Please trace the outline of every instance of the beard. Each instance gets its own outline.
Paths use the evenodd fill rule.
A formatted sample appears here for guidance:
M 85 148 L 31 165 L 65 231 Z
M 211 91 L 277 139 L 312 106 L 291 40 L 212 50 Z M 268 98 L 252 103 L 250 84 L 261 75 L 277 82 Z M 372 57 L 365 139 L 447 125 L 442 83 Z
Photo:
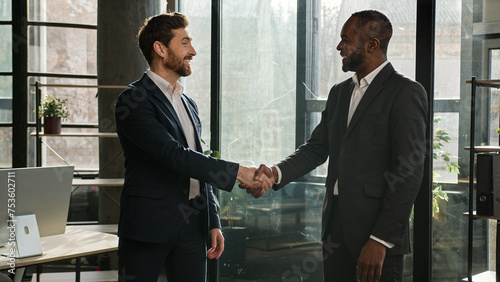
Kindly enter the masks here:
M 183 77 L 190 76 L 188 75 L 192 74 L 192 70 L 190 66 L 184 64 L 184 60 L 187 59 L 193 59 L 191 58 L 193 57 L 189 56 L 182 58 L 174 54 L 172 50 L 169 48 L 167 48 L 168 56 L 168 58 L 165 64 L 166 67 L 173 70 L 178 74 Z
M 346 55 L 345 62 L 343 62 L 342 69 L 345 72 L 352 71 L 356 71 L 358 67 L 362 64 L 365 58 L 365 54 L 364 45 L 359 45 L 356 49 L 351 55 Z

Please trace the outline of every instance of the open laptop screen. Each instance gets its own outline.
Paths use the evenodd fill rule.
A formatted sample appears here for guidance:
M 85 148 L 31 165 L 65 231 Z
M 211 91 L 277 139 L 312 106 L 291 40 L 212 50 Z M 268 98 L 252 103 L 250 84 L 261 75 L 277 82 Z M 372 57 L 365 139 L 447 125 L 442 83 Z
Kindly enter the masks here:
M 0 169 L 0 246 L 5 244 L 8 240 L 9 234 L 7 227 L 9 216 L 8 212 L 13 212 L 17 215 L 32 213 L 36 215 L 37 223 L 41 237 L 46 236 L 61 234 L 65 232 L 71 193 L 74 168 L 73 166 L 58 166 L 56 167 L 37 167 L 5 169 Z

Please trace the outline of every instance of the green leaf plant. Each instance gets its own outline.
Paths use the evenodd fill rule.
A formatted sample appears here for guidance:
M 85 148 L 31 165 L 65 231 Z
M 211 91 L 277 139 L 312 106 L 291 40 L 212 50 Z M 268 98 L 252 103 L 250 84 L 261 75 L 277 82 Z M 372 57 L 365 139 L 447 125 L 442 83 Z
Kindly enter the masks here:
M 210 149 L 203 151 L 204 155 L 208 155 L 218 159 L 220 159 L 220 154 L 219 152 L 215 150 L 215 151 Z M 209 147 L 207 143 L 202 139 L 201 138 L 201 142 L 207 147 Z
M 460 174 L 460 167 L 457 163 L 451 160 L 457 158 L 451 153 L 443 150 L 443 146 L 448 143 L 451 139 L 445 129 L 437 129 L 436 126 L 442 119 L 441 117 L 435 117 L 433 121 L 434 126 L 433 130 L 434 134 L 433 139 L 433 160 L 440 160 L 444 161 L 446 170 L 449 173 L 454 173 Z M 432 202 L 432 214 L 434 218 L 440 210 L 439 201 L 440 200 L 448 201 L 448 196 L 446 192 L 442 190 L 442 185 L 438 182 L 439 174 L 433 171 L 433 179 Z M 410 219 L 413 219 L 413 207 Z
M 43 103 L 39 108 L 39 116 L 40 118 L 45 117 L 57 117 L 62 119 L 66 119 L 70 116 L 69 115 L 66 104 L 67 99 L 61 100 L 63 99 L 56 98 L 52 95 L 48 95 Z

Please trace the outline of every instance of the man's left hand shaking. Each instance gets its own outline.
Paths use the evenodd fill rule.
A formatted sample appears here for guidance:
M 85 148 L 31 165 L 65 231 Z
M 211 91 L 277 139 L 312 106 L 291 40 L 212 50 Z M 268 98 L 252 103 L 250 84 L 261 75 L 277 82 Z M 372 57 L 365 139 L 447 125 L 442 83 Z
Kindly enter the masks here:
M 207 257 L 210 259 L 218 259 L 221 255 L 224 250 L 224 238 L 223 236 L 220 228 L 213 228 L 215 229 L 211 229 L 209 234 L 211 239 L 211 247 L 207 252 Z
M 357 280 L 363 282 L 375 282 L 380 280 L 382 272 L 382 268 L 386 253 L 386 247 L 373 239 L 369 239 L 362 249 L 358 260 L 357 269 Z

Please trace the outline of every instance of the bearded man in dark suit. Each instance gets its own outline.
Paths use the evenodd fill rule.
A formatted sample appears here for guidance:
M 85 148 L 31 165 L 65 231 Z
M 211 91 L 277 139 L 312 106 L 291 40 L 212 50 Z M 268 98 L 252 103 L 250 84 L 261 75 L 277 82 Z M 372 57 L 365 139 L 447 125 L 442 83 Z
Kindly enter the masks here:
M 139 46 L 150 67 L 139 80 L 134 82 L 119 96 L 116 106 L 116 117 L 117 131 L 125 156 L 125 180 L 121 197 L 118 235 L 120 239 L 118 248 L 120 281 L 157 281 L 161 267 L 165 267 L 168 282 L 203 282 L 206 278 L 206 258 L 218 259 L 224 250 L 224 242 L 218 213 L 211 184 L 230 193 L 236 181 L 270 188 L 273 182 L 255 183 L 253 179 L 256 169 L 203 155 L 200 141 L 201 126 L 196 103 L 183 92 L 183 87 L 178 80 L 181 76 L 189 76 L 191 72 L 190 62 L 196 54 L 187 27 L 189 22 L 185 15 L 178 13 L 156 15 L 146 20 L 138 35 Z M 206 252 L 206 238 L 211 240 L 211 249 Z
M 410 252 L 409 233 L 409 216 L 422 180 L 425 155 L 425 135 L 427 123 L 428 107 L 426 92 L 421 85 L 397 72 L 387 60 L 387 49 L 392 33 L 392 26 L 388 18 L 378 11 L 370 10 L 354 13 L 342 27 L 341 40 L 337 47 L 342 57 L 342 71 L 354 71 L 353 77 L 335 85 L 331 90 L 320 123 L 313 131 L 309 140 L 288 157 L 270 168 L 264 165 L 260 166 L 256 178 L 265 176 L 273 178 L 275 191 L 325 162 L 329 158 L 328 170 L 322 220 L 322 229 L 324 281 L 402 281 L 404 255 Z M 249 193 L 260 195 L 263 190 L 247 188 Z

